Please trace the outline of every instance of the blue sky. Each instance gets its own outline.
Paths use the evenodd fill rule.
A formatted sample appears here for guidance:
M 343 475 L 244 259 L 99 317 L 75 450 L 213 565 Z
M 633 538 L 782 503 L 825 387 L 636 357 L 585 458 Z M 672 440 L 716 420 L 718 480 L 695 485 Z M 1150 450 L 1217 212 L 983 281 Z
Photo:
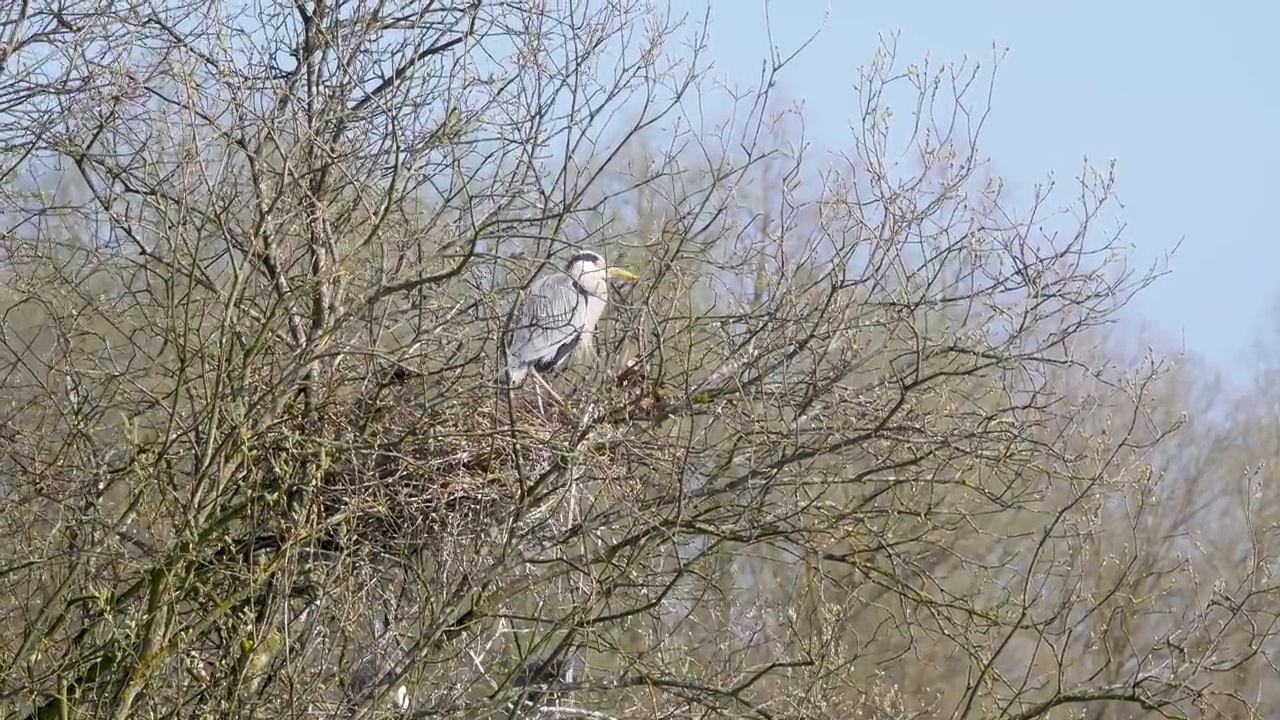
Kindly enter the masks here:
M 1270 204 L 1280 205 L 1280 143 L 1273 134 L 1280 125 L 1280 82 L 1275 73 L 1274 33 L 1280 25 L 1280 6 L 1242 2 L 1121 3 L 1087 0 L 1071 3 L 861 3 L 848 0 L 776 0 L 768 4 L 774 41 L 785 56 L 821 27 L 821 33 L 781 79 L 785 94 L 804 102 L 807 134 L 817 148 L 847 146 L 848 124 L 853 118 L 855 69 L 870 62 L 882 36 L 898 31 L 898 56 L 903 65 L 928 57 L 937 63 L 979 60 L 990 68 L 994 47 L 1007 50 L 996 77 L 992 114 L 980 142 L 996 173 L 1027 188 L 1053 171 L 1061 182 L 1079 174 L 1085 156 L 1098 167 L 1116 158 L 1125 242 L 1133 247 L 1135 262 L 1146 265 L 1182 244 L 1167 263 L 1170 273 L 1138 297 L 1133 311 L 1174 348 L 1181 346 L 1215 365 L 1238 383 L 1248 377 L 1247 353 L 1257 335 L 1273 333 L 1272 307 L 1280 295 L 1280 236 L 1264 217 Z M 763 0 L 716 0 L 711 3 L 711 54 L 716 72 L 746 83 L 756 78 L 768 48 Z M 671 10 L 700 18 L 710 0 L 671 0 Z

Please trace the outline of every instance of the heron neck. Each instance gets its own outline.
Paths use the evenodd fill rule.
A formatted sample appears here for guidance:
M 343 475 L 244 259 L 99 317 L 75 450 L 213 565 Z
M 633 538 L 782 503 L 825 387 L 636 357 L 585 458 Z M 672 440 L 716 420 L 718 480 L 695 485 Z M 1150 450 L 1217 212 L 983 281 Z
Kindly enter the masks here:
M 585 298 L 598 297 L 589 291 L 575 278 L 571 278 L 572 286 L 577 293 Z

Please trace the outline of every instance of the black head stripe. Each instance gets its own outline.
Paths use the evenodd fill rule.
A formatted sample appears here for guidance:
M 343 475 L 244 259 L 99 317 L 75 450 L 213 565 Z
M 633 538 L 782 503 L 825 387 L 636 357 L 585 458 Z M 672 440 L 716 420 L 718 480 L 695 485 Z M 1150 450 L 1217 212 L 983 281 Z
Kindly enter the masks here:
M 570 258 L 565 265 L 566 269 L 570 267 L 575 263 L 580 261 L 598 264 L 603 264 L 603 258 L 599 255 L 590 251 L 581 251 Z

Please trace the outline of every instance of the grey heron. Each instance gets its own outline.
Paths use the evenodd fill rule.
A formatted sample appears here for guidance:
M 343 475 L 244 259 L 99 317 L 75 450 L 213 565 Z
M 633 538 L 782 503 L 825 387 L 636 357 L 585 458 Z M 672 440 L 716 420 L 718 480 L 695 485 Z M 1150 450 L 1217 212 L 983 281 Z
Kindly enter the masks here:
M 624 269 L 607 265 L 602 255 L 589 251 L 581 251 L 571 257 L 562 268 L 537 280 L 530 286 L 526 298 L 517 308 L 505 335 L 506 365 L 499 373 L 499 382 L 510 387 L 518 387 L 530 373 L 559 401 L 560 399 L 541 376 L 561 370 L 573 360 L 581 358 L 592 350 L 594 330 L 608 302 L 609 280 L 617 278 L 634 282 L 638 277 Z
M 535 656 L 525 663 L 513 679 L 513 685 L 520 690 L 519 704 L 528 708 L 539 708 L 546 702 L 558 702 L 560 694 L 557 684 L 572 684 L 575 679 L 575 658 L 571 655 Z

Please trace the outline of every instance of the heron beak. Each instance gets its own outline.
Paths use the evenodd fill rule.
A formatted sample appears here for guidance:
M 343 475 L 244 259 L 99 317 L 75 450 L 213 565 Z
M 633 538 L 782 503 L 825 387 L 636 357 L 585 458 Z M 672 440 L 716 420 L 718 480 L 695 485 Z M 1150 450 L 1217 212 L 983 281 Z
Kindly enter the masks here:
M 620 279 L 633 282 L 639 279 L 636 275 L 624 269 L 610 266 L 606 270 L 607 276 L 611 279 Z

